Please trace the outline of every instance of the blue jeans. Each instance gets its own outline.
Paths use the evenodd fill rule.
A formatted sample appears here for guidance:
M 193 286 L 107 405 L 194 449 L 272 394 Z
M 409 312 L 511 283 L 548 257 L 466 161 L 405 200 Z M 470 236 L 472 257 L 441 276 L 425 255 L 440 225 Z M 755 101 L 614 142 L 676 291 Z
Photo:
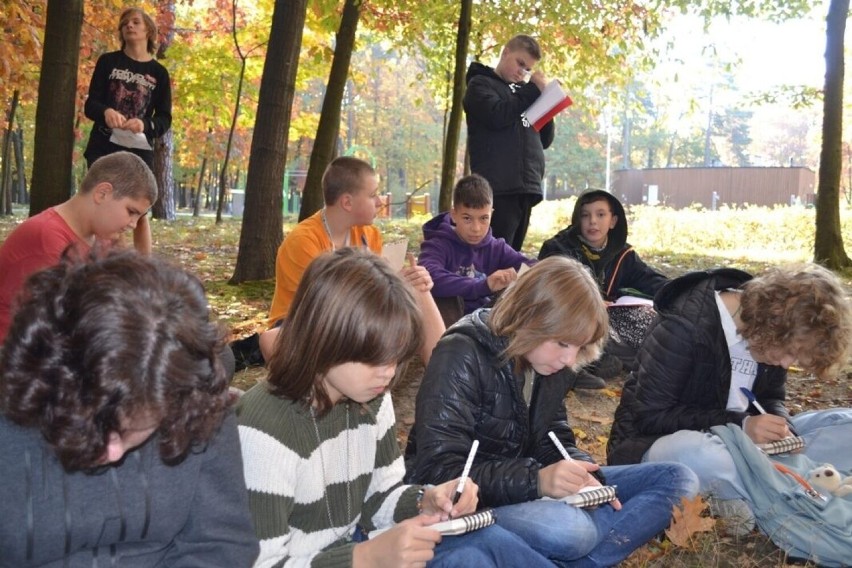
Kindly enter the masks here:
M 488 527 L 461 535 L 453 536 L 444 536 L 434 550 L 434 558 L 427 564 L 431 568 L 490 568 L 512 567 L 537 568 L 553 568 L 553 563 L 534 550 L 518 536 L 496 525 Z M 368 539 L 359 526 L 352 536 L 354 542 L 363 542 Z
M 579 509 L 556 500 L 540 500 L 495 508 L 497 524 L 516 534 L 531 547 L 561 567 L 587 567 L 614 566 L 670 525 L 673 504 L 679 504 L 681 497 L 692 498 L 698 491 L 698 482 L 694 473 L 683 465 L 672 463 L 656 463 L 622 466 L 601 467 L 608 485 L 617 485 L 617 495 L 623 506 L 619 512 L 607 504 L 593 509 Z
M 554 564 L 534 550 L 518 536 L 496 525 L 462 535 L 454 536 L 444 536 L 435 549 L 435 557 L 427 564 L 431 568 L 513 567 L 534 568 L 552 568 Z

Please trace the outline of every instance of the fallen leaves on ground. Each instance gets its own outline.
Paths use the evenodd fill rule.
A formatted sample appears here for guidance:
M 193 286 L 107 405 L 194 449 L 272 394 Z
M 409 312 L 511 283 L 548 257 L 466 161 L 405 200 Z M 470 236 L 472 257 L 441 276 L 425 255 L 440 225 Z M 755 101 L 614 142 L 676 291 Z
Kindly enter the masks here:
M 696 533 L 711 531 L 715 524 L 715 519 L 702 515 L 708 506 L 706 502 L 699 495 L 690 501 L 681 497 L 681 505 L 673 508 L 673 516 L 671 525 L 665 532 L 670 541 L 680 547 L 696 551 L 696 543 L 693 537 Z

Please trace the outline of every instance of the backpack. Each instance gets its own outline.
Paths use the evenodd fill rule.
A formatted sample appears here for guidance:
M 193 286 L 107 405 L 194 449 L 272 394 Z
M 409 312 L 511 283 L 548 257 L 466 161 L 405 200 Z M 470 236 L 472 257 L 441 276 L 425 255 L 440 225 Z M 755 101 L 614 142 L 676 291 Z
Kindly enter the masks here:
M 816 493 L 804 479 L 809 471 L 820 465 L 802 454 L 791 454 L 769 457 L 758 448 L 738 425 L 714 426 L 711 431 L 723 440 L 734 460 L 754 511 L 757 525 L 775 544 L 793 558 L 809 560 L 823 566 L 837 567 L 849 566 L 852 561 L 852 497 L 834 497 L 826 492 Z

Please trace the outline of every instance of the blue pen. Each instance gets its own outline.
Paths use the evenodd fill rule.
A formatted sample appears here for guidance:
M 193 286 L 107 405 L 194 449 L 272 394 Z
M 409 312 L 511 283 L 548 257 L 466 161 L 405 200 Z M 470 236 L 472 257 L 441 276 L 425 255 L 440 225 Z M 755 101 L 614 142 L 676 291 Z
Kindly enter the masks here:
M 768 414 L 762 406 L 757 400 L 755 396 L 750 389 L 744 387 L 740 387 L 740 391 L 744 394 L 750 403 L 762 414 Z M 794 436 L 798 436 L 789 420 L 787 422 L 789 430 Z

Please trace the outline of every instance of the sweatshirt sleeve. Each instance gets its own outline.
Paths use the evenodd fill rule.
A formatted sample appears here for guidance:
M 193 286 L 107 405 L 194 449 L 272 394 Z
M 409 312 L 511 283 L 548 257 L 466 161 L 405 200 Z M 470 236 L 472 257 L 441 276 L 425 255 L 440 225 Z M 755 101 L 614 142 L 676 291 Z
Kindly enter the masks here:
M 107 103 L 108 61 L 107 63 L 108 53 L 99 57 L 96 63 L 94 71 L 91 78 L 87 97 L 84 107 L 84 112 L 86 117 L 94 121 L 96 125 L 106 126 L 104 115 L 105 111 L 110 108 Z
M 158 68 L 160 75 L 155 93 L 155 99 L 147 114 L 151 117 L 145 119 L 145 135 L 153 138 L 158 138 L 164 135 L 170 129 L 172 120 L 172 98 L 170 76 L 167 69 L 163 66 L 158 64 Z
M 426 268 L 433 280 L 432 295 L 437 298 L 459 296 L 467 300 L 475 300 L 486 297 L 492 294 L 485 278 L 478 279 L 463 275 L 459 275 L 454 271 L 459 267 L 448 267 L 449 260 L 445 249 L 437 239 L 426 239 L 421 244 L 421 251 L 418 263 Z

